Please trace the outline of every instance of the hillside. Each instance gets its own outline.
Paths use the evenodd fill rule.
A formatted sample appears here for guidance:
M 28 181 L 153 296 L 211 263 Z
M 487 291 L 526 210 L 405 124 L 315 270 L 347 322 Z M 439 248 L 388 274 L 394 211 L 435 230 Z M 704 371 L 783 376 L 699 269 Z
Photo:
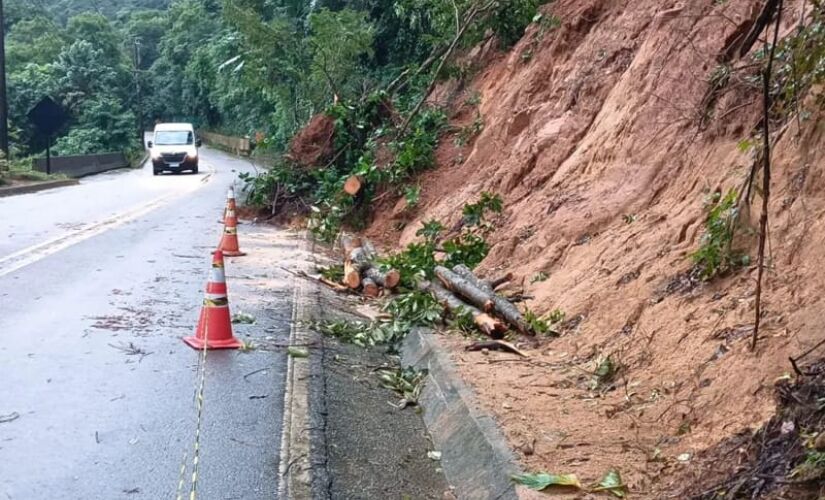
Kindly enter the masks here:
M 467 56 L 480 70 L 467 88 L 443 83 L 430 100 L 451 105 L 453 132 L 440 140 L 437 169 L 420 177 L 421 200 L 411 216 L 397 208 L 398 199 L 384 200 L 366 234 L 387 244 L 402 246 L 414 241 L 422 222 L 435 218 L 450 228 L 461 216 L 461 207 L 485 191 L 499 193 L 506 209 L 479 272 L 512 271 L 533 299 L 526 306 L 542 314 L 558 309 L 567 314 L 560 338 L 543 340 L 529 362 L 491 365 L 460 351 L 464 341 L 448 338 L 464 374 L 503 427 L 527 468 L 572 473 L 594 481 L 609 467 L 618 467 L 638 499 L 703 489 L 678 475 L 683 470 L 699 471 L 694 458 L 740 432 L 757 429 L 774 414 L 773 381 L 792 370 L 788 360 L 822 339 L 822 280 L 816 267 L 823 257 L 823 134 L 820 87 L 815 86 L 794 104 L 785 103 L 773 118 L 773 174 L 761 335 L 755 353 L 748 350 L 754 322 L 756 228 L 761 202 L 758 189 L 751 204 L 744 204 L 735 246 L 751 257 L 746 265 L 704 282 L 693 269 L 691 254 L 701 247 L 710 196 L 742 189 L 755 158 L 761 113 L 759 74 L 753 62 L 761 44 L 742 57 L 729 57 L 732 48 L 751 28 L 764 2 L 745 0 L 689 2 L 561 0 L 542 6 L 543 20 L 532 24 L 524 36 L 508 53 L 497 53 L 490 45 L 477 48 Z M 618 367 L 614 390 L 597 393 L 587 390 L 590 375 L 608 355 Z M 811 2 L 786 1 L 780 37 L 795 33 L 806 5 L 810 17 Z M 474 121 L 477 110 L 484 127 L 469 145 L 457 139 L 460 130 Z M 721 461 L 720 470 L 734 466 L 730 459 Z M 776 62 L 787 76 L 788 61 Z M 730 76 L 719 84 L 720 67 Z

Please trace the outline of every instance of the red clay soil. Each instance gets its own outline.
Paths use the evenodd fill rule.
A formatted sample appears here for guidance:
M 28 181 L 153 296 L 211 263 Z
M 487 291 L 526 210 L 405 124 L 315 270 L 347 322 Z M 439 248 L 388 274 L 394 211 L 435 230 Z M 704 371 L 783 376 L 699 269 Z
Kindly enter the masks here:
M 413 241 L 421 222 L 435 217 L 450 227 L 460 218 L 462 204 L 476 201 L 483 190 L 502 194 L 506 209 L 480 273 L 515 272 L 517 286 L 536 298 L 525 305 L 540 314 L 560 308 L 569 320 L 560 338 L 543 338 L 526 361 L 507 354 L 463 353 L 464 338 L 444 337 L 462 373 L 503 428 L 526 469 L 577 474 L 584 483 L 595 481 L 611 468 L 618 468 L 636 498 L 662 498 L 682 491 L 681 479 L 696 455 L 742 432 L 759 428 L 774 414 L 773 381 L 791 368 L 787 359 L 821 339 L 825 280 L 818 267 L 825 259 L 825 120 L 812 94 L 803 104 L 807 120 L 788 119 L 775 128 L 769 252 L 765 284 L 761 337 L 755 354 L 747 349 L 754 322 L 754 265 L 705 284 L 690 277 L 691 257 L 702 237 L 707 195 L 742 186 L 753 159 L 737 145 L 754 134 L 760 117 L 759 91 L 739 72 L 715 99 L 706 100 L 711 75 L 730 38 L 748 28 L 763 2 L 748 0 L 681 2 L 653 0 L 558 0 L 543 7 L 545 20 L 555 15 L 562 23 L 541 35 L 535 23 L 509 54 L 482 69 L 469 92 L 478 91 L 484 128 L 471 144 L 459 148 L 451 136 L 443 140 L 438 152 L 439 168 L 421 177 L 422 201 L 413 214 L 381 209 L 367 234 L 401 246 Z M 592 373 L 608 354 L 621 367 L 612 384 L 594 389 Z M 790 32 L 800 17 L 801 1 L 787 1 L 782 33 Z M 756 196 L 744 222 L 757 220 L 762 200 Z M 756 255 L 752 237 L 742 242 L 752 257 Z M 736 67 L 751 63 L 747 58 L 731 61 Z
M 322 167 L 331 160 L 334 153 L 334 141 L 335 123 L 333 118 L 325 114 L 318 114 L 311 119 L 308 124 L 292 138 L 286 157 L 298 165 L 306 168 L 317 167 Z

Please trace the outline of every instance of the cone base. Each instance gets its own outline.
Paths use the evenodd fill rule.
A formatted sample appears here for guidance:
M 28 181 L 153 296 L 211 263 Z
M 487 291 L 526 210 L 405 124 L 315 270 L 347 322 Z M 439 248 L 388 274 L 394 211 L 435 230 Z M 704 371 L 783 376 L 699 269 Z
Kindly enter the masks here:
M 248 255 L 244 252 L 238 251 L 234 251 L 222 250 L 223 255 L 232 257 L 243 256 Z
M 235 338 L 228 338 L 230 339 L 216 340 L 211 339 L 206 342 L 207 349 L 237 349 L 243 346 L 242 342 Z M 204 349 L 204 340 L 193 336 L 183 338 L 184 343 L 195 349 L 200 350 Z

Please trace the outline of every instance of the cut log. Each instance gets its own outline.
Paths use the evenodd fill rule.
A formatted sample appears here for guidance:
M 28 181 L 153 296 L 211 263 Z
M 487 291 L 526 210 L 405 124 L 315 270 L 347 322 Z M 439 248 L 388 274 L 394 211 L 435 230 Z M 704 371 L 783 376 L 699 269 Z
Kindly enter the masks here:
M 365 245 L 361 247 L 355 248 L 348 254 L 347 260 L 358 266 L 361 270 L 365 270 L 370 267 L 373 255 Z
M 362 239 L 356 236 L 348 235 L 341 235 L 340 241 L 341 247 L 345 256 L 349 256 L 352 251 L 356 248 L 363 247 Z
M 369 278 L 364 278 L 362 281 L 362 292 L 364 296 L 371 297 L 373 298 L 378 296 L 380 292 L 380 289 L 377 283 L 373 280 Z
M 350 262 L 344 262 L 344 274 L 343 283 L 348 287 L 353 290 L 358 288 L 361 284 L 361 276 L 360 269 L 356 267 Z
M 505 350 L 516 354 L 523 357 L 529 357 L 527 354 L 520 350 L 514 345 L 503 340 L 494 340 L 490 341 L 485 341 L 475 342 L 465 347 L 465 351 L 479 351 L 484 349 L 495 350 Z
M 364 247 L 356 247 L 349 252 L 344 262 L 344 284 L 352 289 L 357 289 L 362 283 L 361 279 L 363 272 L 371 266 L 371 256 Z
M 453 267 L 453 272 L 467 279 L 477 287 L 489 293 L 494 293 L 494 290 L 503 284 L 511 281 L 513 277 L 513 273 L 507 273 L 506 275 L 490 280 L 479 279 L 466 265 L 460 264 Z
M 477 308 L 466 303 L 444 287 L 439 282 L 433 282 L 428 284 L 424 289 L 428 291 L 448 310 L 456 315 L 461 311 L 465 311 L 471 315 L 476 326 L 482 332 L 495 339 L 502 338 L 507 330 L 507 326 L 499 320 L 481 311 Z
M 482 289 L 472 281 L 478 278 L 468 279 L 459 275 L 442 266 L 436 266 L 435 270 L 435 274 L 445 287 L 468 300 L 472 304 L 489 313 L 494 310 L 493 292 Z
M 467 299 L 472 303 L 481 307 L 486 307 L 488 303 L 492 303 L 492 307 L 488 311 L 493 312 L 504 320 L 517 331 L 530 336 L 535 334 L 518 309 L 505 298 L 493 293 L 490 285 L 482 282 L 465 266 L 456 266 L 457 272 L 452 272 L 445 268 L 438 266 L 435 271 L 440 280 L 453 282 L 452 286 L 446 285 Z
M 472 285 L 489 294 L 493 294 L 494 292 L 495 285 L 494 281 L 488 281 L 480 279 L 474 274 L 470 268 L 462 264 L 460 264 L 453 267 L 453 272 L 459 276 L 469 281 Z
M 355 196 L 359 193 L 363 186 L 363 179 L 361 176 L 353 175 L 347 178 L 344 184 L 344 191 L 351 196 Z
M 384 272 L 374 267 L 369 267 L 363 272 L 364 276 L 371 279 L 381 286 L 390 289 L 394 288 L 400 283 L 400 273 L 396 270 L 392 269 Z

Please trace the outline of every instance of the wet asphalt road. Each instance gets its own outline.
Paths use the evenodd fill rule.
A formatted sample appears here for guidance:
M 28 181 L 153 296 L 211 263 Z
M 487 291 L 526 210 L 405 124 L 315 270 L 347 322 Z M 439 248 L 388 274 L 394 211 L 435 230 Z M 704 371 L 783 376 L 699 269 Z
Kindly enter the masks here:
M 197 320 L 210 261 L 209 252 L 218 242 L 221 226 L 216 222 L 222 211 L 226 188 L 237 176 L 231 169 L 250 170 L 248 162 L 203 148 L 201 174 L 152 177 L 150 170 L 113 172 L 85 180 L 78 186 L 0 199 L 0 420 L 0 443 L 0 499 L 175 499 L 183 463 L 188 463 L 185 491 L 188 498 L 196 417 L 194 399 L 199 355 L 179 340 L 192 332 Z M 212 351 L 208 354 L 198 494 L 201 499 L 276 499 L 283 398 L 284 350 L 255 350 L 250 352 Z M 257 324 L 236 326 L 236 336 L 282 341 L 288 338 L 291 297 L 286 284 L 275 284 L 271 300 L 260 300 L 260 286 L 250 278 L 265 275 L 260 261 L 237 258 L 227 262 L 231 309 L 253 313 Z M 261 245 L 267 241 L 265 229 L 256 229 Z M 253 227 L 240 227 L 242 239 Z

